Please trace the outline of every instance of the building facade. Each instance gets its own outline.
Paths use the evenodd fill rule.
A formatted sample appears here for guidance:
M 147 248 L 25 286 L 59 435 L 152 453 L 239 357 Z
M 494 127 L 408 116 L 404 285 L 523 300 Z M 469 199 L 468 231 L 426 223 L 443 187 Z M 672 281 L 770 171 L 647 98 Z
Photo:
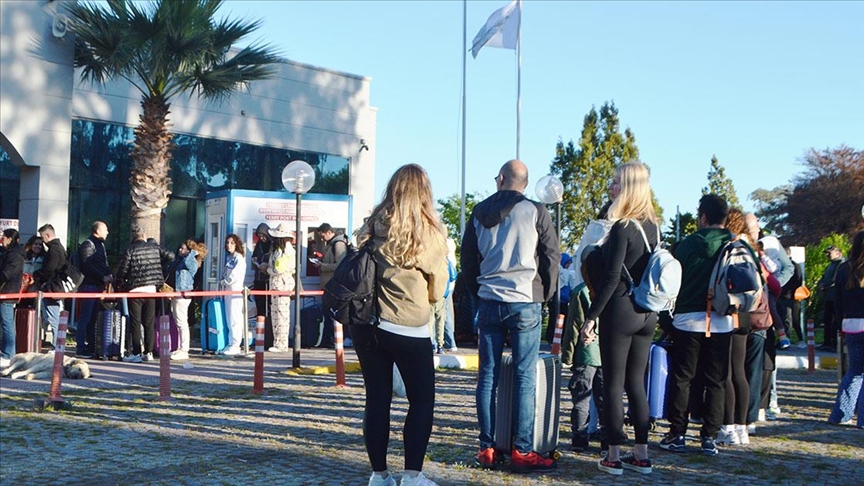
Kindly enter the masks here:
M 58 17 L 63 11 L 64 0 L 3 0 L 0 4 L 0 219 L 17 219 L 22 237 L 33 235 L 41 224 L 52 223 L 62 241 L 73 245 L 87 237 L 91 222 L 98 219 L 106 221 L 114 236 L 108 240 L 109 253 L 127 246 L 129 231 L 129 151 L 140 112 L 141 94 L 122 79 L 102 86 L 82 82 L 73 65 L 74 35 L 64 31 Z M 280 173 L 290 160 L 305 160 L 316 169 L 316 184 L 310 193 L 349 195 L 353 205 L 351 226 L 357 228 L 373 206 L 377 109 L 370 105 L 370 79 L 286 60 L 272 79 L 254 82 L 219 105 L 191 96 L 174 97 L 169 118 L 176 146 L 172 163 L 172 198 L 163 215 L 163 244 L 175 248 L 183 239 L 204 234 L 204 201 L 208 192 L 236 189 L 285 192 Z

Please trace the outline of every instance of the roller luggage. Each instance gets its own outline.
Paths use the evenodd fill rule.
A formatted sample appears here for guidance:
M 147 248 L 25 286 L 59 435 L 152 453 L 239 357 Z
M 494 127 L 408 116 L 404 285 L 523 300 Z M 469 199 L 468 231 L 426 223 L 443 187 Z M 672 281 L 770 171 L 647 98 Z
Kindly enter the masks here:
M 201 327 L 201 340 L 202 352 L 212 351 L 215 352 L 226 348 L 228 344 L 228 327 L 226 321 L 224 302 L 220 299 L 215 298 L 207 301 L 205 312 L 204 323 Z
M 533 451 L 556 459 L 558 455 L 557 448 L 559 428 L 559 411 L 562 367 L 559 356 L 545 353 L 541 353 L 537 361 L 536 372 L 536 390 Z M 509 455 L 512 449 L 512 432 L 513 364 L 511 355 L 504 355 L 502 359 L 498 386 L 495 419 L 495 449 Z
M 103 360 L 107 360 L 112 358 L 121 359 L 125 350 L 126 328 L 126 317 L 118 309 L 107 309 L 98 313 L 95 324 L 95 339 L 94 348 L 96 356 Z
M 651 419 L 657 419 L 664 418 L 665 414 L 665 396 L 669 365 L 668 354 L 665 348 L 656 344 L 652 344 L 649 352 L 648 371 L 646 378 L 646 389 L 649 406 L 649 415 Z
M 36 312 L 34 308 L 24 307 L 15 309 L 14 317 L 15 333 L 15 345 L 16 353 L 29 352 L 39 352 L 40 337 L 39 328 L 36 322 Z
M 310 348 L 322 346 L 328 344 L 323 342 L 324 330 L 324 316 L 322 308 L 317 305 L 311 305 L 302 308 L 300 312 L 301 332 L 301 348 Z

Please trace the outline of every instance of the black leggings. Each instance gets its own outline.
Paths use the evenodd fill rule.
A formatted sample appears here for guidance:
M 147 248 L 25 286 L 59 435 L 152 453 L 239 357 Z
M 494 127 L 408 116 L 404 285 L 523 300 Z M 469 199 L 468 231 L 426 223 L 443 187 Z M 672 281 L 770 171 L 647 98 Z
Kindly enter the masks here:
M 727 425 L 732 424 L 746 425 L 749 402 L 749 386 L 745 366 L 748 333 L 733 333 L 731 339 L 730 363 L 729 372 L 727 376 L 724 419 L 723 423 Z
M 604 382 L 603 396 L 604 406 L 602 420 L 608 444 L 612 446 L 619 446 L 624 440 L 623 424 L 624 414 L 622 395 L 622 389 L 627 391 L 630 419 L 634 427 L 636 444 L 647 444 L 649 429 L 649 411 L 644 381 L 649 353 L 657 318 L 655 313 L 645 314 L 629 313 L 626 317 L 622 316 L 621 307 L 615 306 L 610 310 L 608 304 L 599 321 L 599 340 Z
M 365 444 L 373 471 L 380 472 L 387 470 L 387 449 L 389 441 L 391 406 L 393 387 L 393 368 L 394 362 L 399 369 L 405 385 L 409 407 L 403 430 L 403 437 L 405 456 L 405 469 L 421 471 L 432 429 L 435 391 L 435 380 L 433 356 L 429 338 L 415 338 L 398 335 L 369 326 L 353 326 L 352 333 L 354 344 L 362 369 L 366 393 L 363 429 Z

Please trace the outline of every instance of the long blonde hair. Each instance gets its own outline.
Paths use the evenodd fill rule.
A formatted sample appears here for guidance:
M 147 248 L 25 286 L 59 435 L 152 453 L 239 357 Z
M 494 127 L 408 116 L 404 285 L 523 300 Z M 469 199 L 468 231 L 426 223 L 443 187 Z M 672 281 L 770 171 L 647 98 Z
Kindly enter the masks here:
M 608 212 L 608 219 L 613 220 L 627 219 L 646 220 L 656 224 L 657 222 L 652 200 L 649 182 L 649 173 L 647 167 L 640 162 L 629 162 L 616 167 L 614 173 L 619 179 L 620 191 L 617 198 L 612 203 Z
M 200 267 L 203 263 L 203 261 L 206 256 L 208 252 L 206 245 L 204 243 L 200 243 L 192 239 L 187 239 L 185 245 L 191 250 L 196 251 L 196 259 Z
M 389 181 L 382 201 L 377 205 L 356 234 L 359 244 L 363 244 L 374 231 L 376 223 L 380 223 L 388 227 L 387 239 L 381 249 L 382 254 L 398 266 L 407 267 L 415 265 L 418 261 L 418 256 L 423 253 L 428 232 L 433 229 L 444 236 L 445 232 L 434 206 L 431 184 L 425 170 L 417 164 L 408 164 L 398 168 Z

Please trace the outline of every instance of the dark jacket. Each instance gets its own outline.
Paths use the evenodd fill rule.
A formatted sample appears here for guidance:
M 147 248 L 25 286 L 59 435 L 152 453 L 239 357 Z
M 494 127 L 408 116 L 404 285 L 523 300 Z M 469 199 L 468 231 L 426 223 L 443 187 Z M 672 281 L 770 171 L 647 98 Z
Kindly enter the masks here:
M 717 260 L 719 251 L 725 243 L 732 239 L 732 234 L 727 229 L 705 228 L 697 231 L 680 242 L 673 254 L 679 261 L 682 267 L 682 283 L 675 309 L 676 314 L 706 311 L 709 282 L 714 265 Z
M 81 266 L 80 270 L 84 276 L 83 284 L 100 286 L 104 284 L 104 277 L 112 274 L 108 265 L 106 252 L 104 242 L 101 238 L 92 235 L 82 242 L 78 249 Z
M 115 279 L 122 282 L 122 289 L 126 291 L 145 286 L 153 285 L 159 288 L 164 283 L 160 255 L 160 248 L 158 244 L 147 242 L 143 240 L 136 240 L 129 246 L 121 259 L 115 272 Z
M 837 270 L 835 278 L 836 299 L 835 300 L 835 310 L 839 321 L 845 318 L 864 318 L 864 288 L 858 287 L 848 288 L 848 284 L 849 276 L 852 270 L 852 263 L 846 260 Z
M 0 260 L 0 293 L 6 294 L 17 293 L 21 290 L 21 280 L 25 258 L 25 252 L 23 246 L 19 244 L 7 249 Z
M 322 289 L 332 277 L 337 267 L 344 257 L 347 251 L 348 245 L 348 240 L 344 235 L 339 234 L 330 239 L 324 249 L 320 267 L 319 267 Z
M 818 290 L 822 291 L 824 295 L 824 300 L 827 302 L 833 302 L 836 296 L 835 285 L 835 276 L 838 268 L 845 260 L 844 256 L 831 261 L 822 276 L 818 284 Z
M 519 191 L 501 190 L 481 202 L 473 210 L 462 240 L 461 265 L 468 286 L 472 293 L 482 299 L 510 303 L 540 303 L 549 301 L 557 290 L 560 257 L 559 240 L 548 211 L 544 205 L 530 200 Z
M 67 261 L 67 257 L 66 252 L 59 238 L 55 238 L 46 244 L 47 249 L 44 253 L 42 267 L 33 274 L 34 281 L 37 288 L 41 288 L 45 283 L 53 281 L 57 279 L 59 273 L 65 268 Z
M 252 262 L 253 260 L 255 270 L 254 275 L 254 282 L 259 283 L 268 283 L 270 276 L 266 271 L 263 272 L 258 270 L 258 265 L 269 262 L 272 245 L 272 240 L 266 240 L 268 241 L 258 240 L 254 247 L 252 255 Z

